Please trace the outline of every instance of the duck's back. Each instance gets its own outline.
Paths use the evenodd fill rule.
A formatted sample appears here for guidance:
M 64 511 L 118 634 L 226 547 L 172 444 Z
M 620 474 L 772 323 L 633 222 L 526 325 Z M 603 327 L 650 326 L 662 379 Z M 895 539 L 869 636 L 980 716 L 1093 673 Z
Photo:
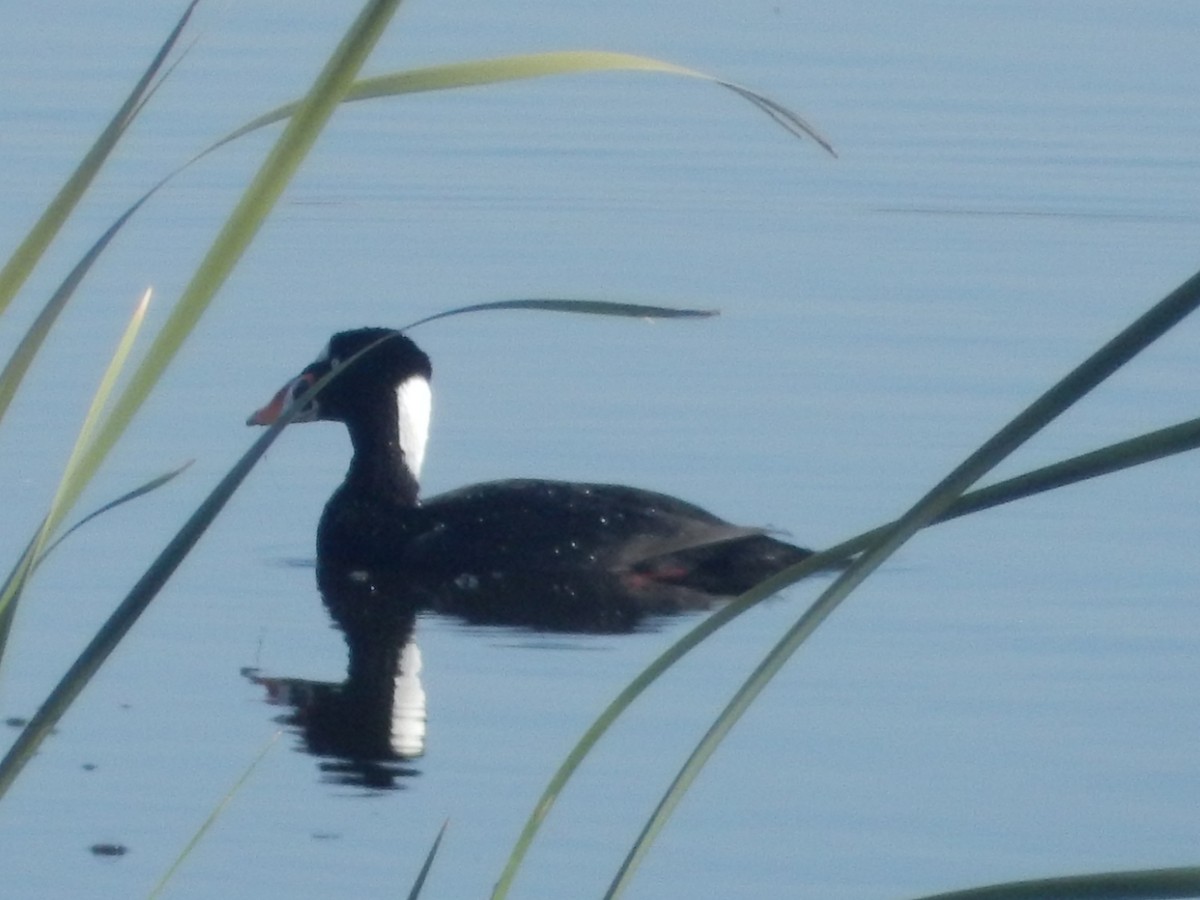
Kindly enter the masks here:
M 439 495 L 416 507 L 379 512 L 384 521 L 368 524 L 360 507 L 352 517 L 327 508 L 322 537 L 331 538 L 332 521 L 341 519 L 353 529 L 355 554 L 366 568 L 385 567 L 404 574 L 433 608 L 479 622 L 604 631 L 632 629 L 644 616 L 705 608 L 808 556 L 810 552 L 764 535 L 758 530 L 735 527 L 697 506 L 666 495 L 624 486 L 523 479 L 482 483 Z

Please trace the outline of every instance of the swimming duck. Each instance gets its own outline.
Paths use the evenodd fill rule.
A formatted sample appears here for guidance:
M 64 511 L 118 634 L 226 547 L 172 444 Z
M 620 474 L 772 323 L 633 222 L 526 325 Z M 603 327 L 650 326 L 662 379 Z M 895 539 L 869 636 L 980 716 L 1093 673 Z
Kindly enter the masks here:
M 649 617 L 707 608 L 808 557 L 812 552 L 767 535 L 762 529 L 737 527 L 691 503 L 660 493 L 627 486 L 523 478 L 479 483 L 422 500 L 418 490 L 430 423 L 432 366 L 428 357 L 409 337 L 393 329 L 365 328 L 335 334 L 317 358 L 247 420 L 250 425 L 269 425 L 326 373 L 342 369 L 293 421 L 337 421 L 348 428 L 353 452 L 347 475 L 325 506 L 317 532 L 318 578 L 327 596 L 353 584 L 355 594 L 384 583 L 389 597 L 482 624 L 506 624 L 553 630 L 616 632 L 633 630 Z

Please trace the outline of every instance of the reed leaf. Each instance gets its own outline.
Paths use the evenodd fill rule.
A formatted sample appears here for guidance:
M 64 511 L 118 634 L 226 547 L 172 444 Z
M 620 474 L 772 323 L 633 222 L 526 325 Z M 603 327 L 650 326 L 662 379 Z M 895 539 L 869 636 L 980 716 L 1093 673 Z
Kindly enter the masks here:
M 916 532 L 946 514 L 958 498 L 975 481 L 1188 315 L 1200 304 L 1200 273 L 1163 299 L 1058 382 L 988 440 L 877 538 L 821 596 L 816 600 L 752 672 L 708 730 L 661 799 L 618 870 L 606 896 L 618 896 L 674 809 L 717 747 L 762 690 L 798 648 L 840 604 L 851 591 Z
M 58 317 L 87 273 L 111 241 L 141 206 L 165 182 L 161 182 L 118 218 L 88 250 L 55 291 L 26 331 L 0 374 L 0 422 L 4 418 L 13 397 L 23 381 L 24 377 Z
M 554 773 L 523 826 L 493 891 L 493 898 L 506 897 L 534 838 L 572 775 L 597 742 L 629 705 L 672 665 L 722 627 L 764 599 L 794 583 L 876 546 L 900 525 L 900 519 L 843 541 L 764 581 L 700 622 L 633 679 L 591 724 Z M 952 499 L 948 506 L 932 517 L 928 524 L 940 522 L 1174 454 L 1200 446 L 1200 419 L 1194 419 L 1058 462 Z M 1071 382 L 1080 396 L 1193 310 L 1200 299 L 1200 273 L 1168 296 L 1039 400 L 1030 410 L 1052 411 L 1047 398 L 1070 402 L 1060 389 Z M 1036 430 L 1036 421 L 1027 412 L 1022 417 Z
M 255 441 L 193 513 L 113 612 L 31 718 L 0 763 L 0 798 L 4 795 L 36 749 L 165 584 L 257 462 L 302 407 L 301 402 L 288 409 Z M 301 399 L 305 402 L 319 392 L 335 373 L 317 382 Z
M 399 0 L 374 0 L 368 2 L 317 78 L 307 96 L 279 138 L 218 235 L 101 427 L 81 458 L 79 466 L 83 483 L 90 479 L 138 411 L 238 261 L 309 150 L 393 14 Z
M 446 820 L 441 827 L 427 855 L 410 892 L 407 900 L 418 900 L 449 824 L 449 820 Z
M 189 467 L 193 461 L 188 461 L 184 465 L 156 477 L 94 510 L 71 526 L 51 543 L 38 556 L 33 555 L 34 544 L 43 526 L 39 527 L 5 580 L 0 586 L 0 596 L 7 596 L 12 585 L 20 578 L 27 580 L 51 552 L 73 533 L 97 517 L 125 503 L 142 496 L 168 483 Z M 6 646 L 11 629 L 15 606 L 15 597 L 0 614 L 0 656 Z
M 131 352 L 137 335 L 144 321 L 152 296 L 152 289 L 147 289 L 140 299 L 120 339 L 87 413 L 76 442 L 72 450 L 59 485 L 50 505 L 42 531 L 35 546 L 36 555 L 40 555 L 44 544 L 62 521 L 73 500 L 82 491 L 83 485 L 79 476 L 80 467 L 86 449 L 98 428 L 102 413 Z
M 615 697 L 587 729 L 554 773 L 523 826 L 493 889 L 493 900 L 507 897 L 532 842 L 570 779 L 599 740 L 634 701 L 677 662 L 710 636 L 762 600 L 798 580 L 828 569 L 849 556 L 838 549 L 816 553 L 781 574 L 779 586 L 760 585 L 706 617 L 647 666 Z
M 139 498 L 163 486 L 181 474 L 193 464 L 195 460 L 189 460 L 180 466 L 159 475 L 106 503 L 89 513 L 73 524 L 44 549 L 35 561 L 35 567 L 41 564 L 51 552 L 75 532 L 101 515 L 135 499 Z
M 12 583 L 28 567 L 27 579 L 60 544 L 98 516 L 158 489 L 183 472 L 193 461 L 189 460 L 177 468 L 156 476 L 143 484 L 90 512 L 61 534 L 38 555 L 34 557 L 34 542 L 41 533 L 41 526 L 34 534 L 4 583 L 0 584 L 0 595 L 6 594 Z M 0 615 L 0 648 L 5 647 L 12 624 L 12 603 Z
M 544 77 L 606 71 L 655 72 L 700 79 L 730 90 L 753 104 L 794 135 L 811 139 L 832 156 L 837 155 L 831 143 L 800 116 L 783 105 L 756 91 L 702 72 L 653 58 L 617 52 L 589 50 L 575 50 L 527 54 L 441 65 L 386 74 L 364 79 L 356 83 L 346 95 L 347 102 L 407 94 L 479 86 Z M 258 129 L 282 120 L 295 113 L 296 103 L 289 103 L 267 112 L 229 134 L 213 147 L 220 146 Z
M 794 134 L 810 137 L 835 156 L 831 144 L 796 114 L 765 95 L 697 71 L 650 58 L 603 51 L 558 51 L 447 65 L 393 73 L 355 82 L 346 93 L 345 100 L 361 100 L 424 91 L 476 86 L 519 79 L 608 70 L 663 72 L 708 80 L 727 88 L 753 103 Z M 299 103 L 289 103 L 252 120 L 208 147 L 169 173 L 126 210 L 89 250 L 39 314 L 0 375 L 0 417 L 1 421 L 24 375 L 57 317 L 92 264 L 131 217 L 156 193 L 172 179 L 220 147 L 261 128 L 286 119 L 298 109 Z M 149 97 L 143 96 L 140 104 L 134 104 L 126 117 L 134 115 Z M 702 311 L 672 311 L 671 315 L 700 315 Z M 183 22 L 168 42 L 173 46 Z M 652 316 L 661 318 L 669 313 L 660 312 Z M 455 310 L 441 315 L 458 314 Z
M 593 722 L 554 773 L 524 825 L 496 885 L 494 897 L 505 896 L 525 854 L 567 782 L 595 744 L 630 704 L 672 665 L 714 633 L 768 597 L 802 579 L 849 560 L 873 544 L 896 523 L 892 522 L 855 536 L 817 554 L 732 601 L 704 619 L 639 673 L 611 702 Z M 943 514 L 935 520 L 935 525 L 980 511 L 1200 447 L 1200 417 L 1103 447 L 964 494 Z
M 237 780 L 221 799 L 183 848 L 171 865 L 148 895 L 149 900 L 160 897 L 175 874 L 190 854 L 211 828 L 268 753 L 275 745 L 283 734 L 283 730 L 277 730 L 246 768 Z
M 1122 871 L 1011 882 L 926 896 L 918 900 L 1166 900 L 1170 898 L 1200 897 L 1200 866 L 1157 869 Z
M 941 522 L 1023 498 L 1136 466 L 1200 447 L 1200 417 L 1103 447 L 970 492 L 959 499 L 936 521 Z
M 55 493 L 45 517 L 8 578 L 0 589 L 0 660 L 5 651 L 17 602 L 29 578 L 44 555 L 44 549 L 83 486 L 80 480 L 80 461 L 95 432 L 103 410 L 132 349 L 134 341 L 144 319 L 152 293 L 147 290 L 138 303 L 96 390 Z
M 457 315 L 474 312 L 500 310 L 526 310 L 641 318 L 646 320 L 678 318 L 705 318 L 719 315 L 719 311 L 655 306 L 608 301 L 540 298 L 495 301 L 468 305 L 437 313 L 418 320 L 405 326 L 401 330 L 406 331 L 427 323 Z
M 183 31 L 199 0 L 191 0 L 174 28 L 131 92 L 79 164 L 0 271 L 0 315 L 4 312 L 81 198 L 152 91 L 155 77 Z
M 384 336 L 348 358 L 344 365 L 320 378 L 295 400 L 252 445 L 215 487 L 153 562 L 81 653 L 28 722 L 0 763 L 0 799 L 4 794 L 44 739 L 169 579 L 262 456 L 286 426 L 334 379 L 341 376 L 361 357 L 388 338 Z
M 109 452 L 236 263 L 345 92 L 397 7 L 399 0 L 369 1 L 339 44 L 240 201 L 107 418 L 96 430 L 95 436 L 74 461 L 72 486 L 85 484 Z M 145 574 L 47 698 L 0 763 L 0 797 L 5 792 L 33 752 L 179 564 L 279 430 L 273 427 L 256 443 L 193 516 Z M 57 509 L 66 509 L 74 496 L 66 489 L 56 501 Z M 281 418 L 280 425 L 290 421 L 291 416 Z

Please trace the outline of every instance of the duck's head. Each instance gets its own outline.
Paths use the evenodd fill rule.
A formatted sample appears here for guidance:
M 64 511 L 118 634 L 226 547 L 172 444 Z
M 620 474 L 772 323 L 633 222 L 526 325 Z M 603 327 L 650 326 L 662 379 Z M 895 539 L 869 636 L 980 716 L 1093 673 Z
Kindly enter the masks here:
M 417 345 L 399 331 L 383 328 L 363 328 L 335 334 L 314 361 L 276 393 L 270 402 L 247 418 L 247 425 L 270 425 L 317 381 L 330 372 L 338 373 L 294 418 L 293 422 L 338 421 L 345 423 L 353 435 L 357 429 L 377 423 L 395 422 L 401 449 L 414 476 L 419 476 L 428 434 L 431 409 L 430 379 L 432 370 L 429 358 Z

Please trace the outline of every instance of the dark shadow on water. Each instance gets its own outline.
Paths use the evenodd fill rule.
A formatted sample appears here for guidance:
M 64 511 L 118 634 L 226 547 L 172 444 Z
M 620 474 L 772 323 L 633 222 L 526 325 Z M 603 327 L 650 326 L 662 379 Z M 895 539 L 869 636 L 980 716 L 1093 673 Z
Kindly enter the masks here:
M 305 751 L 318 758 L 323 778 L 331 783 L 374 790 L 402 788 L 406 780 L 421 774 L 416 761 L 425 753 L 426 697 L 421 682 L 421 659 L 414 633 L 418 614 L 431 613 L 452 618 L 470 627 L 482 626 L 493 638 L 497 627 L 510 629 L 517 644 L 535 635 L 621 635 L 655 629 L 671 617 L 708 610 L 753 583 L 759 572 L 741 576 L 736 584 L 719 578 L 720 570 L 738 571 L 733 554 L 751 552 L 760 564 L 765 552 L 755 544 L 761 540 L 769 551 L 786 546 L 755 535 L 730 546 L 706 546 L 702 567 L 685 557 L 693 548 L 654 560 L 653 564 L 611 573 L 595 569 L 522 570 L 421 579 L 408 572 L 368 571 L 316 564 L 317 582 L 327 611 L 345 639 L 348 652 L 347 676 L 340 684 L 268 675 L 256 669 L 244 669 L 244 675 L 265 689 L 267 702 L 290 710 L 278 720 L 299 731 Z M 788 547 L 788 556 L 769 563 L 777 569 L 808 552 Z M 686 583 L 675 573 L 686 571 L 692 583 Z M 550 638 L 550 646 L 561 647 L 566 642 Z
M 318 582 L 327 611 L 346 640 L 348 654 L 347 677 L 340 683 L 269 675 L 250 667 L 242 673 L 265 690 L 268 704 L 289 708 L 278 720 L 300 733 L 303 750 L 318 758 L 323 779 L 331 783 L 374 790 L 400 789 L 406 780 L 421 774 L 417 762 L 425 750 L 426 698 L 421 682 L 421 659 L 414 632 L 418 613 L 434 612 L 474 626 L 509 626 L 518 642 L 522 634 L 625 634 L 653 629 L 670 615 L 711 608 L 713 596 L 675 586 L 651 589 L 636 597 L 613 581 L 580 578 L 560 579 L 550 583 L 529 576 L 488 583 L 463 581 L 436 589 L 393 574 L 333 571 L 318 566 Z

